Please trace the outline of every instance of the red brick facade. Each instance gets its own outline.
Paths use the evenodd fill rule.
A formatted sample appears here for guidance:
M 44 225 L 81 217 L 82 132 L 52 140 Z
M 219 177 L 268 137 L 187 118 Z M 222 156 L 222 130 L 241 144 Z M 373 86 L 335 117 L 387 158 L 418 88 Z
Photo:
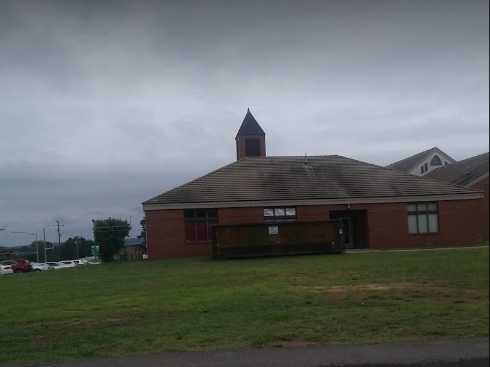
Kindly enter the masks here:
M 145 222 L 147 234 L 147 245 L 148 255 L 150 259 L 171 257 L 194 256 L 203 256 L 209 254 L 209 246 L 207 243 L 191 244 L 186 243 L 185 236 L 185 231 L 183 210 L 164 210 L 160 211 L 152 211 L 146 212 L 145 218 Z
M 305 221 L 324 220 L 329 219 L 330 212 L 336 210 L 366 210 L 366 235 L 368 247 L 372 249 L 394 249 L 421 248 L 472 245 L 482 243 L 485 238 L 482 228 L 486 227 L 488 237 L 488 194 L 486 199 L 447 201 L 439 201 L 439 234 L 409 234 L 407 220 L 407 203 L 351 205 L 311 206 L 297 206 L 297 221 Z M 186 243 L 183 210 L 160 210 L 146 212 L 147 237 L 148 253 L 151 259 L 170 257 L 195 256 L 209 255 L 210 251 L 209 242 L 193 243 Z M 263 223 L 263 208 L 257 206 L 251 208 L 224 208 L 218 209 L 218 219 L 220 224 Z
M 265 157 L 266 153 L 265 136 L 257 136 L 253 135 L 255 136 L 243 136 L 237 137 L 236 141 L 237 159 L 238 160 L 242 158 L 247 157 L 246 148 L 246 143 L 247 139 L 250 139 L 257 140 L 260 147 L 260 152 L 259 156 L 261 157 Z
M 483 232 L 484 238 L 487 242 L 489 239 L 489 178 L 487 175 L 487 177 L 478 182 L 468 188 L 475 190 L 482 191 L 483 191 L 485 196 L 484 200 L 485 202 L 483 212 L 483 221 L 484 219 Z

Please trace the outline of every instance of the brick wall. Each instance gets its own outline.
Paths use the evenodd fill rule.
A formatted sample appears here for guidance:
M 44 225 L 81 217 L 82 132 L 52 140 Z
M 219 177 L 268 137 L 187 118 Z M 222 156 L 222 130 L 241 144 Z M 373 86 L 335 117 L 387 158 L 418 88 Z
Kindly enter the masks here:
M 159 211 L 149 211 L 145 212 L 148 250 L 149 259 L 172 257 L 195 256 L 204 256 L 209 254 L 209 246 L 207 243 L 191 244 L 186 243 L 185 238 L 185 231 L 183 210 L 163 210 Z
M 487 242 L 489 239 L 489 177 L 486 178 L 478 182 L 469 188 L 476 190 L 484 192 L 485 198 L 483 204 L 483 209 L 482 213 L 483 217 L 483 237 Z
M 252 208 L 220 208 L 218 211 L 219 224 L 236 224 L 259 223 L 263 223 L 263 208 L 259 207 L 254 207 Z
M 407 209 L 406 204 L 381 204 L 370 206 L 368 211 L 369 229 L 368 233 L 370 248 L 376 249 L 421 248 L 473 245 L 481 243 L 483 239 L 481 231 L 482 225 L 481 217 L 482 207 L 482 200 L 464 200 L 460 201 L 439 201 L 439 234 L 408 234 Z
M 407 203 L 352 205 L 350 209 L 367 211 L 367 241 L 369 248 L 376 249 L 413 248 L 459 246 L 478 244 L 483 241 L 482 229 L 485 218 L 485 210 L 488 219 L 488 201 L 481 200 L 439 201 L 439 216 L 440 232 L 436 234 L 420 234 L 414 235 L 408 234 L 407 213 Z M 200 256 L 209 255 L 210 247 L 208 243 L 192 244 L 185 242 L 183 210 L 146 211 L 148 250 L 150 258 L 157 258 L 187 256 Z M 218 210 L 219 224 L 263 223 L 263 208 L 226 208 Z M 328 220 L 330 211 L 347 209 L 347 205 L 334 205 L 330 206 L 297 206 L 297 221 L 303 221 Z
M 245 143 L 247 138 L 258 139 L 260 144 L 260 156 L 265 158 L 266 154 L 265 136 L 239 136 L 236 141 L 237 160 L 238 160 L 247 156 L 246 153 L 245 147 L 246 147 Z

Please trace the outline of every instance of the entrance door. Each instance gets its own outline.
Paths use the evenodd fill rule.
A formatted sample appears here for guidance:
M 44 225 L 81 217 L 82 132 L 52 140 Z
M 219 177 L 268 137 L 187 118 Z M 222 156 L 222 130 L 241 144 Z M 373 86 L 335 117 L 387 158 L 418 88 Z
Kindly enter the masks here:
M 345 248 L 349 249 L 354 248 L 353 233 L 352 234 L 353 231 L 352 218 L 348 217 L 342 217 L 340 218 L 336 218 L 339 220 L 340 224 L 340 228 L 342 231 L 343 244 Z
M 342 232 L 343 245 L 349 249 L 356 249 L 367 248 L 367 212 L 364 210 L 337 210 L 330 212 L 330 219 L 339 221 L 339 225 Z

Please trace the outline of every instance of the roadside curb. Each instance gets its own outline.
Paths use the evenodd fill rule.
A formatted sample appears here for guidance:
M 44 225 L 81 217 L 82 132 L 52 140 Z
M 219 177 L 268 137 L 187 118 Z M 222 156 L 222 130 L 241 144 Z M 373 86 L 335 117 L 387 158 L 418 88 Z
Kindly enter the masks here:
M 40 367 L 129 367 L 138 365 L 148 367 L 259 367 L 317 367 L 344 366 L 348 367 L 365 366 L 487 366 L 489 357 L 489 341 L 487 337 L 478 339 L 448 340 L 429 342 L 376 344 L 364 345 L 323 345 L 294 348 L 265 348 L 223 351 L 199 352 L 169 352 L 149 355 L 114 358 L 103 358 L 90 360 L 30 365 Z

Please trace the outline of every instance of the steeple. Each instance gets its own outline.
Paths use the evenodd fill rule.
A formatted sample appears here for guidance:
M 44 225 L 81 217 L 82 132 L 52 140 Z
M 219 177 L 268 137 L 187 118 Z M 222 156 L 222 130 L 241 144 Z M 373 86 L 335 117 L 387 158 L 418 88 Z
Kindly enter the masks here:
M 265 140 L 265 133 L 255 118 L 248 108 L 244 118 L 235 138 L 236 142 L 237 160 L 247 157 L 266 157 Z

